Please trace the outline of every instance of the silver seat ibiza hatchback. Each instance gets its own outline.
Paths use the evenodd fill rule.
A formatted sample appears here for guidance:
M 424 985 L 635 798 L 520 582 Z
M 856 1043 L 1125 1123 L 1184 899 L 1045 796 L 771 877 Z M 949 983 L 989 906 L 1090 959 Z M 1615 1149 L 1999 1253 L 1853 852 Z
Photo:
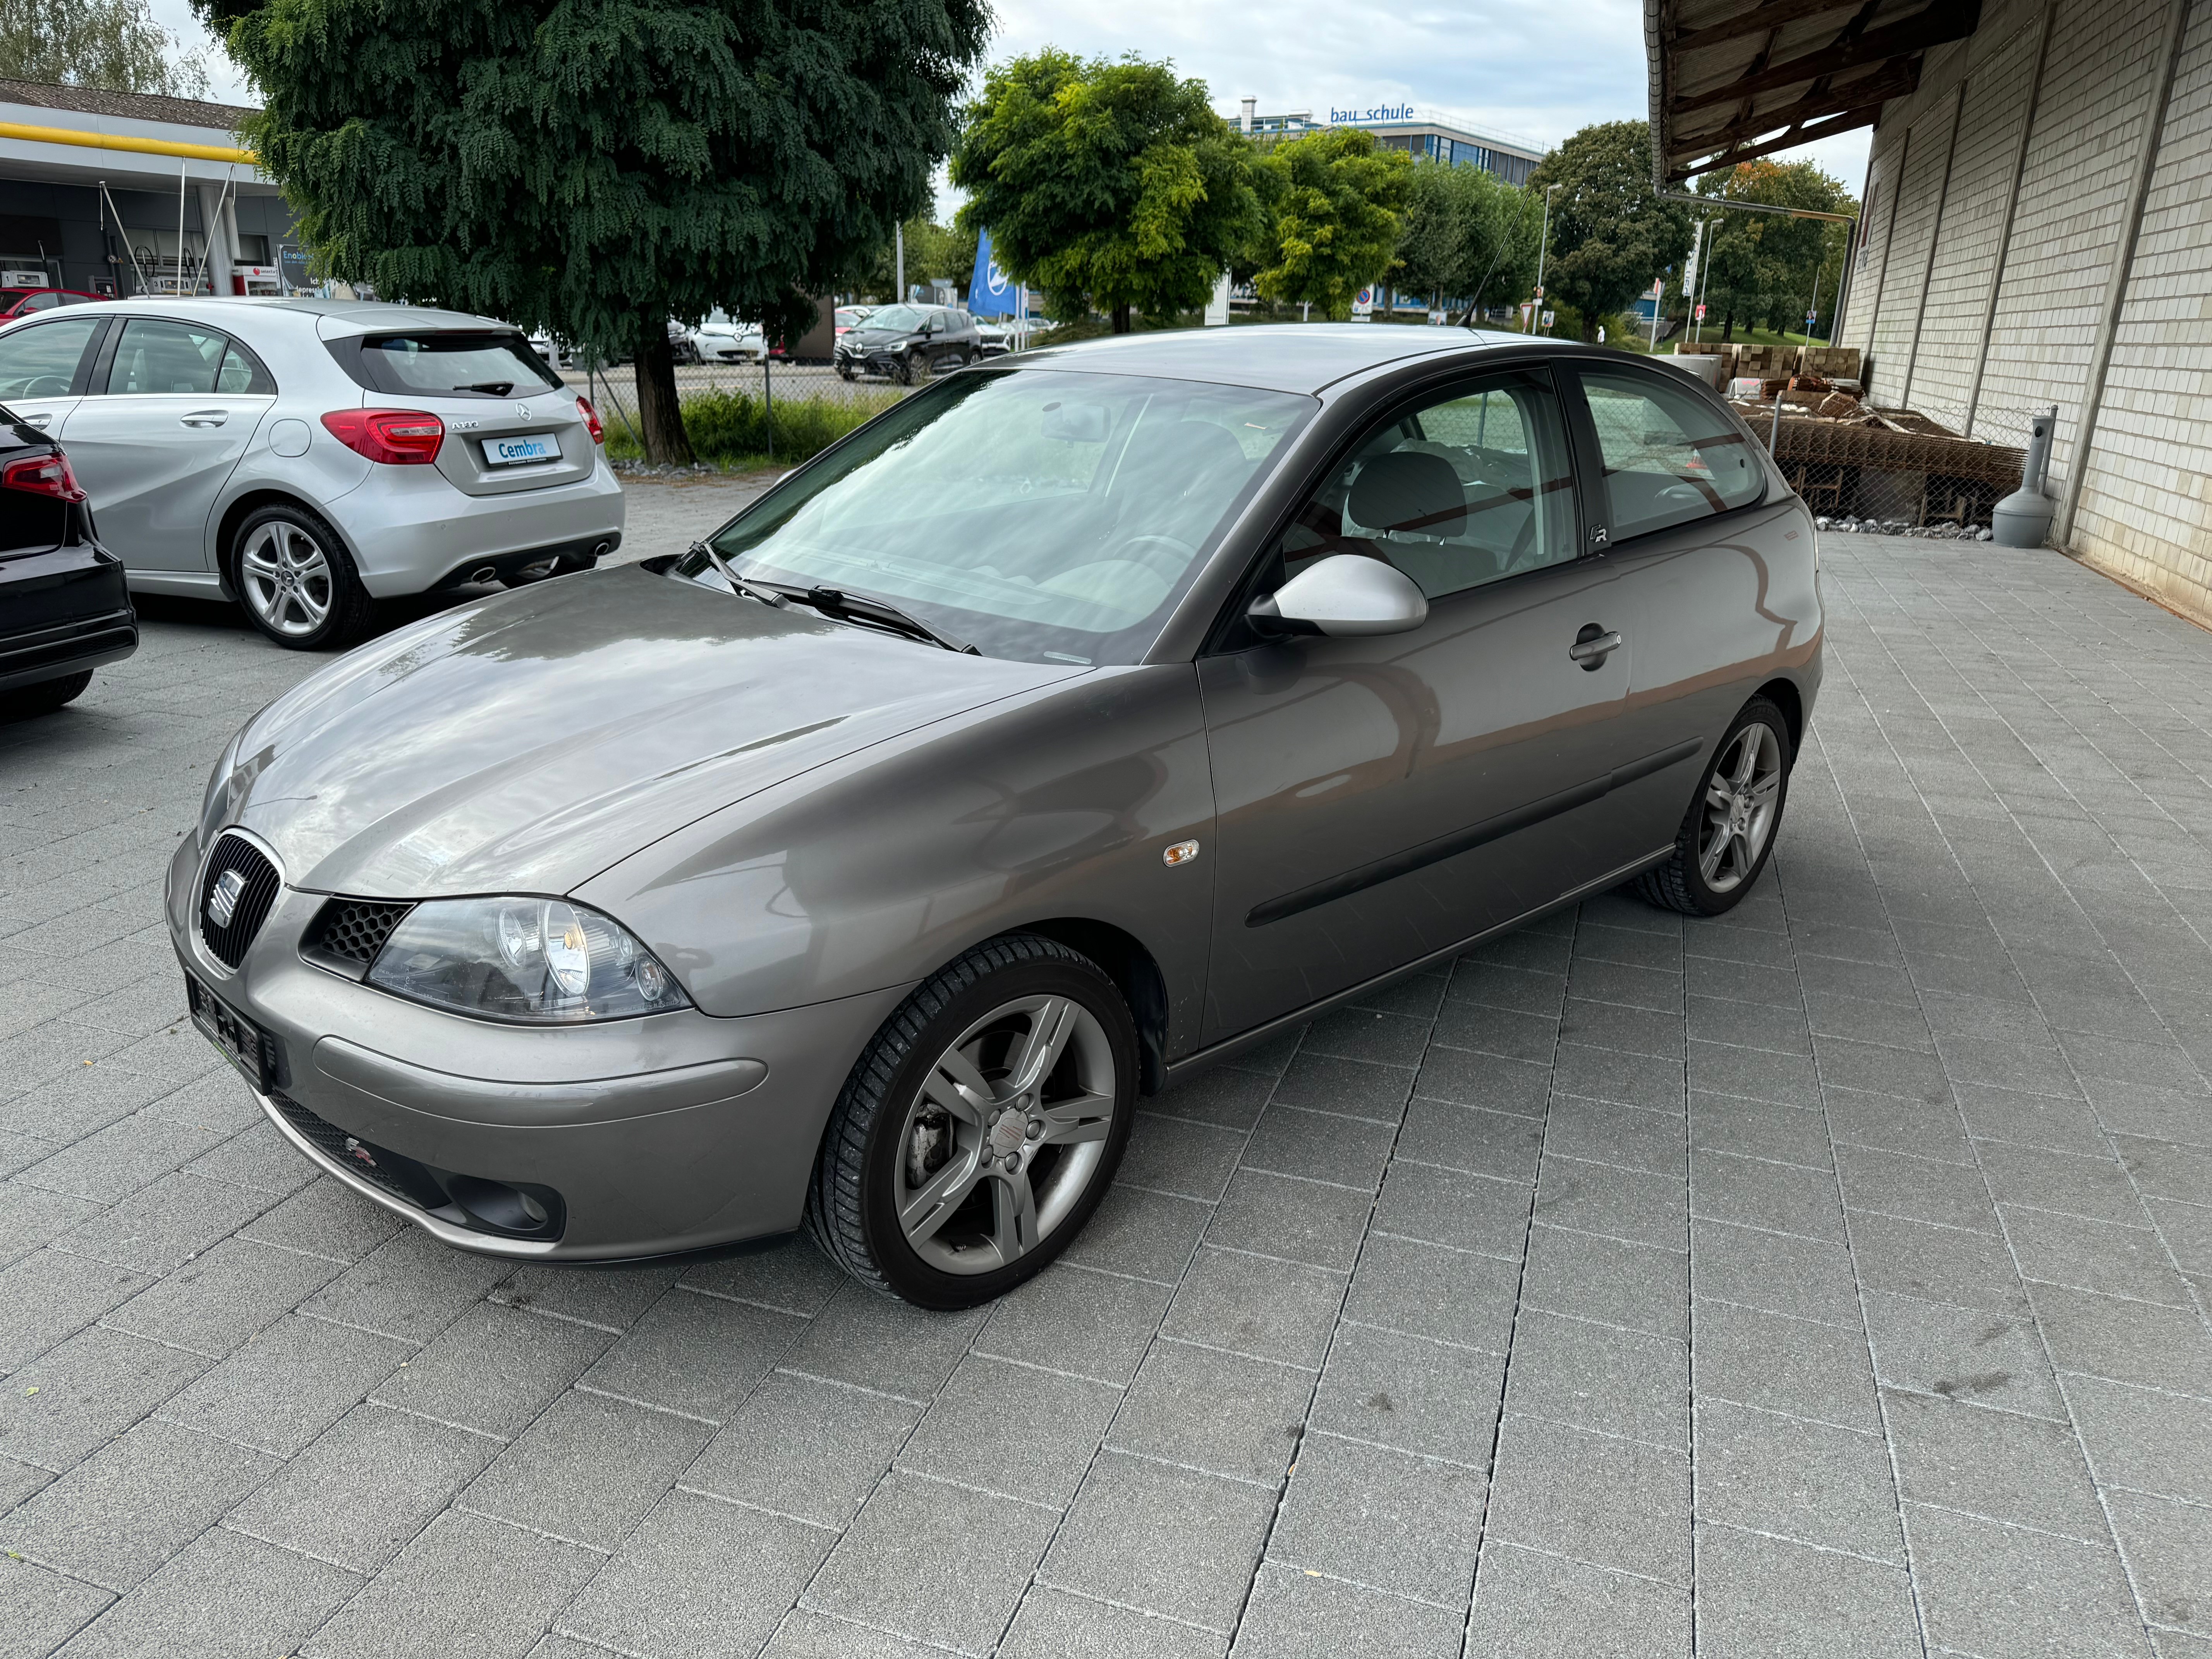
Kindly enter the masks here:
M 463 1249 L 552 1262 L 636 1260 L 772 1238 L 804 1226 L 861 1282 L 930 1307 L 963 1306 L 1004 1292 L 1062 1251 L 1100 1204 L 1143 1098 L 1202 1066 L 1552 908 L 1629 881 L 1655 904 L 1709 916 L 1738 902 L 1768 859 L 1820 674 L 1822 628 L 1813 522 L 1738 419 L 1687 376 L 1628 356 L 1516 337 L 1366 325 L 1161 334 L 1030 353 L 937 381 L 797 471 L 702 544 L 459 606 L 357 649 L 257 714 L 225 750 L 168 876 L 167 916 L 195 1014 L 297 1151 L 362 1194 Z
M 289 647 L 322 650 L 351 642 L 368 625 L 371 599 L 497 579 L 514 585 L 589 566 L 621 543 L 624 497 L 604 457 L 598 414 L 537 356 L 520 331 L 488 318 L 364 301 L 145 298 L 75 306 L 0 329 L 0 398 L 21 419 L 64 442 L 109 547 L 123 559 L 133 592 L 236 600 L 266 635 Z

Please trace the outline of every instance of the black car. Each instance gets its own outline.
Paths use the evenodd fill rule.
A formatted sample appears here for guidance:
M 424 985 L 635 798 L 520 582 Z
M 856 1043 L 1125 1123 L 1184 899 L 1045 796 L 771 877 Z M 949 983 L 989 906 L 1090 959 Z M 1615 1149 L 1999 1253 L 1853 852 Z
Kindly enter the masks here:
M 68 703 L 87 689 L 95 665 L 128 657 L 137 647 L 137 628 L 121 560 L 98 544 L 90 510 L 59 444 L 0 407 L 0 717 L 45 713 Z
M 898 304 L 877 308 L 836 339 L 835 362 L 838 373 L 848 380 L 864 374 L 886 376 L 905 385 L 932 373 L 963 367 L 984 354 L 984 342 L 971 316 L 963 310 L 944 307 Z

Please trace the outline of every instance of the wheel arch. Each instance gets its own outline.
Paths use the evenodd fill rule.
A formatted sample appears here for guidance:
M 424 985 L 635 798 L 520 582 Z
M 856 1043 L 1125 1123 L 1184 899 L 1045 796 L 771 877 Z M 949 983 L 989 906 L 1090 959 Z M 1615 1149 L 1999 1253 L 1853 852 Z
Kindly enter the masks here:
M 1796 684 L 1789 678 L 1778 677 L 1760 687 L 1754 696 L 1765 698 L 1776 704 L 1784 714 L 1790 742 L 1790 754 L 1794 757 L 1801 749 L 1804 731 L 1803 698 Z
M 1065 916 L 1031 922 L 1004 931 L 1036 933 L 1077 951 L 1097 964 L 1115 982 L 1129 1008 L 1138 1032 L 1139 1047 L 1139 1093 L 1156 1095 L 1165 1084 L 1169 1002 L 1164 975 L 1152 951 L 1135 936 L 1112 924 L 1085 917 Z
M 232 571 L 233 543 L 241 525 L 249 514 L 264 507 L 287 506 L 311 513 L 336 535 L 347 555 L 358 568 L 360 556 L 327 510 L 295 490 L 270 486 L 258 486 L 242 492 L 235 500 L 226 504 L 221 512 L 214 540 L 214 562 L 222 597 L 234 602 L 241 601 Z

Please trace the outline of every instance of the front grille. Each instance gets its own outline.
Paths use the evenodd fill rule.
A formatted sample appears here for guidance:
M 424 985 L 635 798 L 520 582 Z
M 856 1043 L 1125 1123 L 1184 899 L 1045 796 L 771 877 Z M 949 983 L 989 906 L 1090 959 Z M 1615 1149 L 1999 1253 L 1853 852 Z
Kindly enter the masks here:
M 197 918 L 202 937 L 211 954 L 228 967 L 237 968 L 274 904 L 283 884 L 278 872 L 269 859 L 245 837 L 227 830 L 216 843 L 204 869 L 198 890 Z M 210 901 L 223 876 L 234 871 L 244 879 L 226 923 L 218 925 L 208 910 Z
M 281 1092 L 273 1092 L 270 1097 L 289 1123 L 302 1135 L 332 1160 L 401 1200 L 419 1208 L 438 1208 L 447 1202 L 444 1193 L 425 1169 L 413 1160 L 359 1139 Z
M 307 942 L 309 950 L 365 969 L 374 960 L 388 938 L 412 908 L 410 903 L 334 898 L 325 905 L 309 927 Z

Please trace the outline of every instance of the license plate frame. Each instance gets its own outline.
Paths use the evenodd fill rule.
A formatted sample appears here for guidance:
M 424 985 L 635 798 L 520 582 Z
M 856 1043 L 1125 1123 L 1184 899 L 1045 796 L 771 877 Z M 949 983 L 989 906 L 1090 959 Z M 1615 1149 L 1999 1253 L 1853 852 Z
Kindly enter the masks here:
M 187 973 L 188 1006 L 193 1024 L 226 1060 L 229 1060 L 259 1093 L 267 1093 L 270 1087 L 267 1039 L 260 1029 L 221 1000 L 196 975 Z
M 488 467 L 501 469 L 558 462 L 563 456 L 557 433 L 533 433 L 489 437 L 479 440 L 479 447 Z M 521 452 L 502 453 L 502 450 Z

